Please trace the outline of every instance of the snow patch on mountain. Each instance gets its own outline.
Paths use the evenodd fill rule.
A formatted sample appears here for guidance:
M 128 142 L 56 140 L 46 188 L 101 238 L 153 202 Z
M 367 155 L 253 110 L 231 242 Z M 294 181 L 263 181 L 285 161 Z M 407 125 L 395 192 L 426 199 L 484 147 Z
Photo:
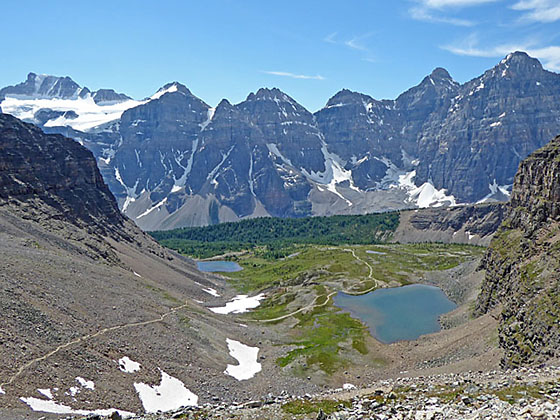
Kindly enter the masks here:
M 85 378 L 80 377 L 76 377 L 76 381 L 84 388 L 91 390 L 93 390 L 95 389 L 95 385 L 93 381 L 84 379 Z
M 215 297 L 220 297 L 220 296 L 216 290 L 212 288 L 208 287 L 207 289 L 202 289 L 203 291 Z
M 37 389 L 38 392 L 46 397 L 51 400 L 54 398 L 52 392 L 50 388 L 45 388 L 47 389 Z
M 140 370 L 141 364 L 132 360 L 127 356 L 125 356 L 118 360 L 119 368 L 122 371 L 126 373 L 133 373 Z
M 124 111 L 145 103 L 144 101 L 129 100 L 117 103 L 113 103 L 106 105 L 97 104 L 90 95 L 83 98 L 71 99 L 49 98 L 19 98 L 8 95 L 0 104 L 3 112 L 14 116 L 25 121 L 30 122 L 37 123 L 35 115 L 39 110 L 49 110 L 61 112 L 68 112 L 72 111 L 77 114 L 77 118 L 70 118 L 63 116 L 48 120 L 45 124 L 45 127 L 68 126 L 76 130 L 83 131 L 88 131 L 98 126 L 120 119 Z
M 29 406 L 34 411 L 38 411 L 57 414 L 65 414 L 86 416 L 91 415 L 110 416 L 112 413 L 117 412 L 124 418 L 133 417 L 134 413 L 129 412 L 112 408 L 108 409 L 86 410 L 74 409 L 69 406 L 62 404 L 52 400 L 45 400 L 33 397 L 21 397 L 20 400 Z
M 406 190 L 409 196 L 409 202 L 416 204 L 420 208 L 447 206 L 453 206 L 457 205 L 455 197 L 447 194 L 445 189 L 437 190 L 431 182 L 426 182 L 418 187 L 414 184 L 413 180 L 416 175 L 416 170 L 415 170 L 399 176 L 399 185 Z
M 168 93 L 173 93 L 178 91 L 178 87 L 177 84 L 172 84 L 172 85 L 166 88 L 164 87 L 159 89 L 155 94 L 150 97 L 151 100 L 156 100 L 160 98 L 164 95 Z
M 509 199 L 511 192 L 512 185 L 498 185 L 496 179 L 494 179 L 492 184 L 489 184 L 488 187 L 491 192 L 476 203 L 481 203 L 497 201 L 505 201 Z
M 261 364 L 257 362 L 259 348 L 246 345 L 238 341 L 234 340 L 228 338 L 226 341 L 229 349 L 229 354 L 238 361 L 238 365 L 234 365 L 228 364 L 224 373 L 233 377 L 239 381 L 246 380 L 254 377 L 256 373 L 260 372 L 262 368 Z
M 324 186 L 327 190 L 336 195 L 346 202 L 349 207 L 354 204 L 344 196 L 337 190 L 336 185 L 347 181 L 349 188 L 359 192 L 360 191 L 354 184 L 351 171 L 344 168 L 345 164 L 341 158 L 334 153 L 329 152 L 325 141 L 321 139 L 322 146 L 321 150 L 324 157 L 325 172 L 320 172 L 308 171 L 304 168 L 301 168 L 301 172 L 310 180 L 316 183 Z
M 267 143 L 266 145 L 269 150 L 269 152 L 276 156 L 277 157 L 285 164 L 290 165 L 288 166 L 293 166 L 290 160 L 291 159 L 286 158 L 279 150 L 276 144 L 271 143 Z
M 163 412 L 177 409 L 183 406 L 197 406 L 198 400 L 198 396 L 185 387 L 184 383 L 178 379 L 171 376 L 161 370 L 161 384 L 152 386 L 144 383 L 134 383 L 135 388 L 146 412 L 151 413 L 159 411 Z
M 227 302 L 225 306 L 221 307 L 210 307 L 209 310 L 215 313 L 222 314 L 238 313 L 242 313 L 246 312 L 250 309 L 257 308 L 260 304 L 260 300 L 264 300 L 265 295 L 262 293 L 252 297 L 250 297 L 247 295 L 238 295 L 234 297 L 231 301 Z
M 156 210 L 160 211 L 159 210 L 167 201 L 167 197 L 164 197 L 161 201 L 156 204 L 145 211 L 141 214 L 136 217 L 136 219 L 140 219 L 140 218 L 144 217 L 152 212 L 152 211 Z M 123 210 L 124 212 L 124 207 Z
M 204 131 L 209 124 L 212 120 L 215 114 L 215 108 L 209 108 L 208 111 L 207 118 L 204 122 L 200 124 L 200 131 Z

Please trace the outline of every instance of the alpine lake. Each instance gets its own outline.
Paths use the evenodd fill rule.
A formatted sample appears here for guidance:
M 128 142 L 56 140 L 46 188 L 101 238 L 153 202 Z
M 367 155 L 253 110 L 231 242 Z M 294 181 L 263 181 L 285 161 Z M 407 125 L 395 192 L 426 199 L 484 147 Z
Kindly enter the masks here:
M 419 284 L 413 284 L 400 287 L 379 289 L 363 295 L 351 295 L 340 292 L 334 297 L 334 304 L 359 319 L 367 326 L 374 337 L 384 343 L 391 343 L 402 340 L 414 340 L 422 335 L 440 331 L 439 316 L 456 308 L 456 304 L 448 299 L 440 288 Z

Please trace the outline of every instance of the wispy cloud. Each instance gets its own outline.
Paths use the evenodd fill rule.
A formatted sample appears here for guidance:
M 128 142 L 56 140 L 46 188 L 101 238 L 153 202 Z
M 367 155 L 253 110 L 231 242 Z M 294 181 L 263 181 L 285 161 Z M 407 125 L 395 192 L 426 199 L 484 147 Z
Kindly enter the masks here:
M 432 23 L 439 23 L 450 24 L 456 26 L 472 27 L 476 25 L 476 23 L 469 20 L 450 17 L 440 16 L 435 15 L 426 8 L 422 7 L 414 7 L 409 9 L 409 13 L 412 18 L 416 20 L 421 21 Z
M 456 8 L 468 7 L 481 5 L 482 4 L 496 2 L 502 0 L 418 0 L 418 2 L 427 8 L 433 9 Z
M 276 76 L 285 77 L 296 79 L 315 80 L 326 80 L 326 78 L 320 75 L 309 75 L 297 74 L 289 72 L 277 71 L 263 71 L 263 73 Z
M 514 51 L 525 51 L 531 56 L 538 58 L 543 64 L 545 68 L 556 72 L 560 71 L 560 46 L 553 45 L 545 46 L 539 45 L 534 42 L 506 43 L 489 46 L 481 46 L 476 35 L 472 34 L 462 41 L 456 44 L 452 44 L 444 45 L 440 47 L 445 50 L 457 55 L 480 57 L 502 57 Z
M 442 14 L 450 9 L 458 9 L 482 5 L 483 4 L 495 2 L 500 0 L 414 0 L 417 5 L 408 9 L 410 17 L 415 20 L 432 23 L 440 23 L 458 26 L 468 27 L 475 26 L 477 23 L 470 20 L 442 15 Z
M 362 44 L 362 40 L 366 38 L 362 36 L 363 37 L 355 37 L 344 42 L 344 46 L 345 45 L 350 48 L 353 49 L 361 51 L 369 51 L 367 47 Z
M 525 12 L 521 18 L 525 20 L 546 23 L 554 22 L 560 20 L 560 3 L 556 0 L 520 0 L 511 7 L 512 9 Z
M 360 51 L 369 52 L 369 48 L 365 45 L 365 41 L 372 36 L 374 36 L 372 32 L 365 33 L 348 39 L 344 39 L 338 36 L 338 32 L 333 32 L 324 38 L 323 41 L 331 44 L 340 45 L 344 46 L 351 49 Z
M 323 40 L 325 42 L 333 44 L 338 44 L 338 42 L 336 40 L 336 38 L 338 34 L 338 32 L 333 32 L 325 37 Z
M 333 32 L 326 36 L 323 40 L 324 42 L 332 44 L 341 46 L 354 51 L 359 52 L 362 57 L 361 60 L 372 63 L 378 62 L 375 58 L 373 53 L 366 43 L 367 39 L 373 36 L 375 32 L 368 32 L 360 35 L 354 36 L 351 38 L 339 36 L 338 32 Z

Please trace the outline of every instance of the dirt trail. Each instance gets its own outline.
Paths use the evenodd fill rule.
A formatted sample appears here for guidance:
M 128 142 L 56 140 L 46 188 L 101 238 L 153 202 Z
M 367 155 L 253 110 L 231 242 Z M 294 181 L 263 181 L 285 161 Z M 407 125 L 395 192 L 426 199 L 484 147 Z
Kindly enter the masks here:
M 137 322 L 104 328 L 94 333 L 82 336 L 59 346 L 53 350 L 41 356 L 31 360 L 19 368 L 14 375 L 12 375 L 8 381 L 0 384 L 0 388 L 5 390 L 5 386 L 11 385 L 24 371 L 36 363 L 45 360 L 59 352 L 71 346 L 102 335 L 106 333 L 115 331 L 131 327 L 143 326 L 164 321 L 165 318 L 178 311 L 187 307 L 189 303 L 185 302 L 185 304 L 178 306 L 163 314 L 158 318 L 146 321 Z
M 375 285 L 370 290 L 370 291 L 378 287 L 380 287 L 380 281 L 373 276 L 373 267 L 366 261 L 362 259 L 356 255 L 355 250 L 351 249 L 345 249 L 342 251 L 351 252 L 355 259 L 359 261 L 367 266 L 369 270 L 369 273 L 368 278 L 374 281 Z M 361 292 L 361 294 L 363 293 L 365 292 Z
M 317 300 L 322 296 L 316 296 L 312 303 L 288 314 L 274 318 L 270 319 L 256 320 L 259 322 L 266 323 L 279 321 L 290 317 L 308 309 L 311 309 L 315 307 L 321 307 L 326 305 L 334 294 L 338 293 L 338 291 L 334 291 L 327 295 L 327 299 L 323 303 L 316 305 Z M 342 292 L 348 294 L 352 295 L 359 294 L 365 294 L 370 292 L 374 290 L 379 287 L 380 281 L 373 277 L 373 267 L 367 262 L 358 257 L 353 249 L 342 249 L 346 252 L 351 252 L 355 259 L 359 261 L 367 266 L 369 270 L 368 278 L 374 281 L 374 286 L 367 290 L 357 293 L 355 292 L 342 290 Z
M 317 296 L 316 296 L 312 303 L 293 312 L 276 318 L 270 319 L 261 320 L 257 320 L 258 322 L 262 322 L 264 323 L 269 322 L 273 322 L 285 319 L 303 311 L 309 309 L 317 307 L 321 307 L 326 305 L 334 294 L 338 293 L 338 291 L 334 291 L 327 295 L 327 299 L 323 303 L 315 305 L 316 301 L 323 295 Z

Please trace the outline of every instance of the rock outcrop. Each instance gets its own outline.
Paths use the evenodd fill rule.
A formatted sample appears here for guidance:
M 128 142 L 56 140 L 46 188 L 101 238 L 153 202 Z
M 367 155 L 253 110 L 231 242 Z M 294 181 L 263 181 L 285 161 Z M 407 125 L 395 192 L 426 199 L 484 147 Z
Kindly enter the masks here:
M 475 312 L 482 314 L 499 305 L 503 306 L 499 331 L 500 345 L 505 349 L 504 364 L 510 366 L 542 361 L 560 356 L 560 162 L 560 136 L 523 161 L 516 176 L 511 200 L 506 219 L 492 241 L 482 265 L 487 271 Z
M 124 225 L 125 219 L 121 214 L 113 196 L 104 182 L 97 167 L 96 160 L 91 152 L 73 140 L 57 134 L 47 135 L 34 125 L 23 122 L 9 115 L 0 113 L 0 205 L 16 202 L 25 203 L 29 201 L 42 202 L 44 207 L 58 210 L 58 217 L 63 217 L 80 227 L 84 227 L 104 233 Z
M 393 236 L 393 241 L 403 243 L 431 242 L 462 243 L 487 246 L 504 219 L 506 203 L 489 203 L 469 206 L 460 206 L 445 208 L 436 208 L 402 211 L 399 226 Z

